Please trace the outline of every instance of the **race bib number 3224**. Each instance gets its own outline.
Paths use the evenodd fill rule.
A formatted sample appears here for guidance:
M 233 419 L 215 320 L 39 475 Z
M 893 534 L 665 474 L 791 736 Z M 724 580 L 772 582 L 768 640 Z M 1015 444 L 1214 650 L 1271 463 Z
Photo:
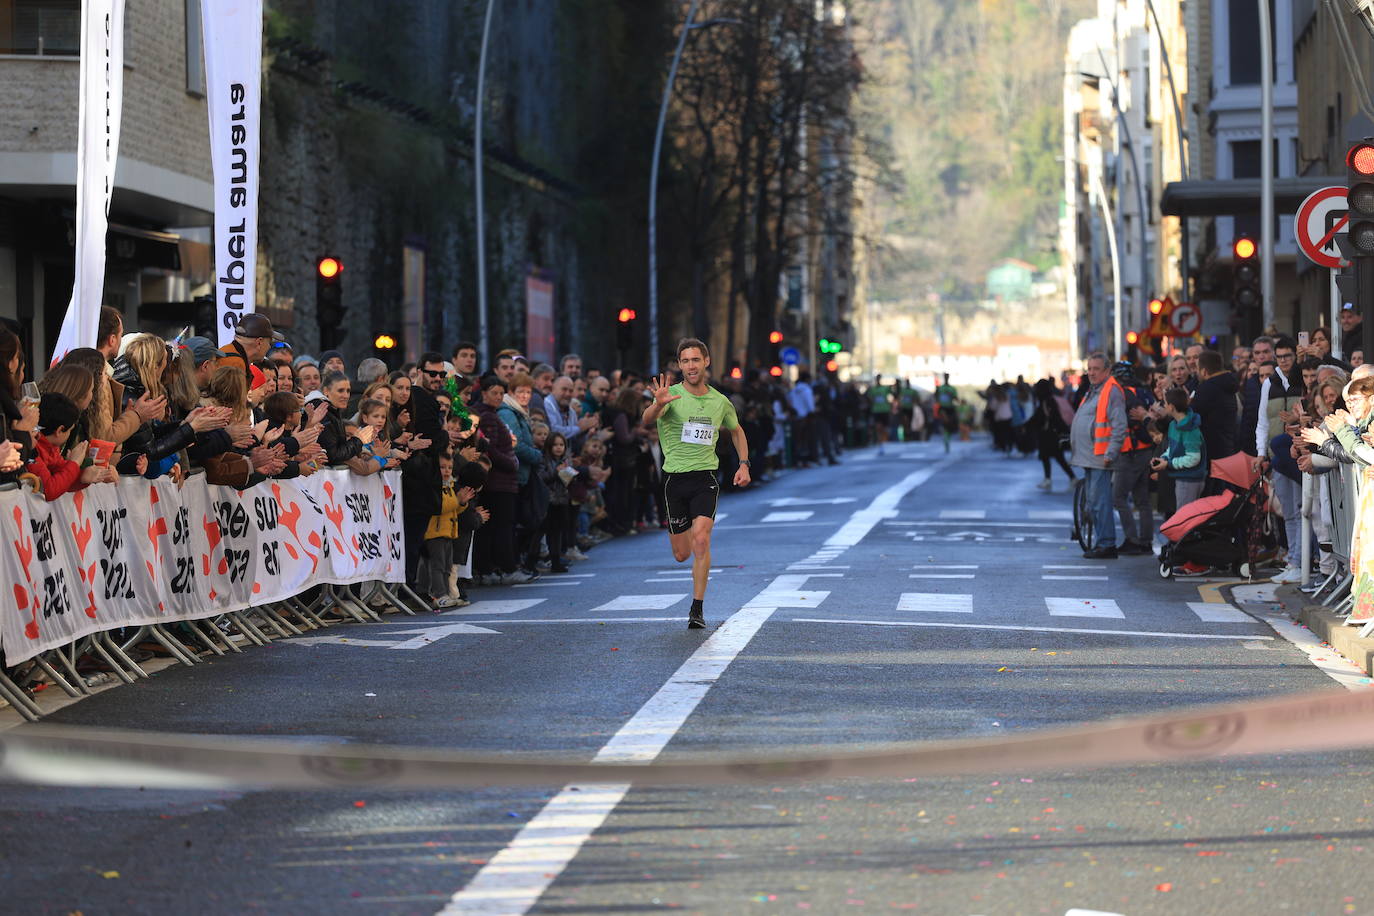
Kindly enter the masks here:
M 709 418 L 693 417 L 684 422 L 681 433 L 681 439 L 682 443 L 701 444 L 714 444 L 715 428 Z

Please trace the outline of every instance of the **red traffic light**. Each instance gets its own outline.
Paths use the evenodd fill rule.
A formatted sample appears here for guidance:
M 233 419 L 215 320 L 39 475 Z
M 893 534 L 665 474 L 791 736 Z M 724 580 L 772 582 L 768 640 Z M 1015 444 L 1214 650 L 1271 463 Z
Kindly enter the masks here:
M 1126 333 L 1126 342 L 1130 345 L 1135 345 L 1139 340 L 1139 334 L 1133 330 Z
M 825 365 L 826 370 L 830 372 L 835 372 L 838 368 L 838 363 L 835 359 L 830 359 Z
M 1374 146 L 1367 144 L 1358 144 L 1349 150 L 1347 156 L 1347 166 L 1361 175 L 1368 176 L 1374 175 Z
M 331 279 L 338 275 L 343 269 L 342 263 L 334 257 L 324 257 L 319 260 L 317 267 L 319 276 L 325 279 Z
M 1159 315 L 1163 310 L 1164 304 L 1162 300 L 1157 298 L 1151 300 L 1149 304 L 1149 310 L 1152 315 Z
M 634 321 L 636 317 L 636 310 L 629 308 L 622 308 L 619 312 L 617 317 L 618 323 L 628 323 Z
M 741 379 L 743 376 L 741 368 L 737 366 L 731 369 L 729 373 L 729 377 L 733 379 Z
M 777 344 L 782 342 L 784 338 L 783 332 L 776 330 L 769 333 L 769 340 L 770 344 Z
M 770 376 L 776 377 L 780 377 L 783 375 L 783 371 L 781 367 L 775 365 L 770 368 L 769 371 Z
M 1234 242 L 1233 250 L 1235 258 L 1239 260 L 1247 260 L 1255 256 L 1257 249 L 1256 243 L 1251 239 L 1243 237 Z

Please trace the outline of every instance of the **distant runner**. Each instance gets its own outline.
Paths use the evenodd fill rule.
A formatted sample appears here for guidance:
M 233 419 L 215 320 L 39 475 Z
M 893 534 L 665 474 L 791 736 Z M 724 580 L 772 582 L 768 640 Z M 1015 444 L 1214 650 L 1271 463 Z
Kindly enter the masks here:
M 949 373 L 944 373 L 943 378 L 943 383 L 936 388 L 934 396 L 938 419 L 943 439 L 944 450 L 947 454 L 950 450 L 951 436 L 959 427 L 958 408 L 960 399 L 956 388 L 949 383 Z
M 664 490 L 672 552 L 677 563 L 693 557 L 693 594 L 688 629 L 705 627 L 703 603 L 711 565 L 710 540 L 719 493 L 716 441 L 719 430 L 728 430 L 740 461 L 733 485 L 744 488 L 751 482 L 747 440 L 730 399 L 706 384 L 710 358 L 706 344 L 694 338 L 684 338 L 677 347 L 679 369 L 685 381 L 671 386 L 667 375 L 651 380 L 648 389 L 655 401 L 644 411 L 644 422 L 656 421 L 664 459 Z

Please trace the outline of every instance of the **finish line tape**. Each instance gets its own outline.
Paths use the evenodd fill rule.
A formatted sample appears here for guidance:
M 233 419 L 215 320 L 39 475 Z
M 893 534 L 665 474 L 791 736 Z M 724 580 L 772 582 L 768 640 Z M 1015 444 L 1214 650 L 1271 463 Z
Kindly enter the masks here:
M 531 755 L 472 754 L 428 748 L 311 744 L 272 739 L 114 731 L 30 724 L 0 734 L 0 782 L 74 786 L 193 788 L 325 789 L 349 786 L 402 789 L 537 785 L 628 783 L 641 786 L 750 784 L 765 782 L 958 776 L 1011 771 L 1076 770 L 1106 766 L 1189 762 L 1226 756 L 1339 750 L 1374 745 L 1374 689 L 1319 692 L 1036 732 L 1016 737 L 914 743 L 815 755 L 674 756 L 661 762 L 596 764 Z

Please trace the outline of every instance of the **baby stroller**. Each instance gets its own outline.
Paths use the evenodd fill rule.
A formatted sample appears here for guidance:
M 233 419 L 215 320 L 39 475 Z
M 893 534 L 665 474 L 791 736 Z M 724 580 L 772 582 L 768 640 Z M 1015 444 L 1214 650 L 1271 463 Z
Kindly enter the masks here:
M 1179 508 L 1161 527 L 1161 533 L 1170 541 L 1162 547 L 1159 557 L 1159 575 L 1166 579 L 1173 576 L 1175 567 L 1185 563 L 1191 563 L 1250 577 L 1253 557 L 1259 553 L 1264 532 L 1274 530 L 1267 517 L 1268 497 L 1265 481 L 1253 468 L 1253 458 L 1244 452 L 1210 462 L 1209 478 L 1222 484 L 1223 492 L 1195 500 Z

